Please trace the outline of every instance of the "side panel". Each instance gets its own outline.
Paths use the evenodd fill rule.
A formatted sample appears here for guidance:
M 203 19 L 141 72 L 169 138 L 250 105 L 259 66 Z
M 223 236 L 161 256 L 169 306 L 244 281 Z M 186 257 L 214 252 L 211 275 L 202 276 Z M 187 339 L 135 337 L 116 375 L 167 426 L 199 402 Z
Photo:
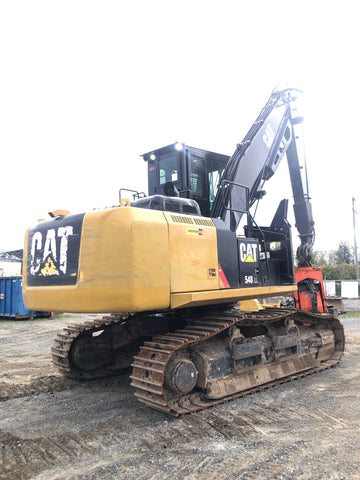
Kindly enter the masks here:
M 232 232 L 221 219 L 212 219 L 216 227 L 217 231 L 218 245 L 217 244 L 219 261 L 220 277 L 220 288 L 238 288 L 240 285 L 239 281 L 240 277 L 239 269 L 237 240 L 236 233 Z
M 76 278 L 76 284 L 66 284 L 60 282 L 61 264 L 61 242 L 56 239 L 48 242 L 45 238 L 54 238 L 54 232 L 48 232 L 58 225 L 54 219 L 41 226 L 42 235 L 41 248 L 38 243 L 40 238 L 39 234 L 34 238 L 37 227 L 30 231 L 25 242 L 24 257 L 24 300 L 27 308 L 36 310 L 82 312 L 115 312 L 140 311 L 168 308 L 170 299 L 168 226 L 162 212 L 126 207 L 89 212 L 83 217 L 81 233 L 80 249 L 78 253 L 78 268 L 75 272 L 77 242 L 69 236 L 66 260 L 67 264 L 66 272 L 71 272 L 71 278 Z M 65 226 L 70 226 L 73 215 L 61 219 Z M 31 264 L 37 268 L 38 279 L 31 272 Z M 51 263 L 48 262 L 48 253 L 51 242 Z M 47 275 L 40 275 L 43 268 Z
M 211 219 L 202 217 L 194 217 L 187 215 L 179 215 L 168 212 L 163 212 L 169 224 L 170 266 L 171 293 L 211 290 L 219 289 L 219 280 L 216 229 Z

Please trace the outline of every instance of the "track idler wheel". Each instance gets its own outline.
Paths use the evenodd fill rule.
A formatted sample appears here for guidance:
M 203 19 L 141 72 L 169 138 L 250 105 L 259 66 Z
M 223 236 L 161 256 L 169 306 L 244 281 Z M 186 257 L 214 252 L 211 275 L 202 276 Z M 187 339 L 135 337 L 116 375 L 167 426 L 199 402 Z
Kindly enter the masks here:
M 194 364 L 192 361 L 186 358 L 179 358 L 174 360 L 166 366 L 165 377 L 165 387 L 169 390 L 175 393 L 179 394 L 186 394 L 191 392 L 196 385 L 198 376 L 198 373 Z

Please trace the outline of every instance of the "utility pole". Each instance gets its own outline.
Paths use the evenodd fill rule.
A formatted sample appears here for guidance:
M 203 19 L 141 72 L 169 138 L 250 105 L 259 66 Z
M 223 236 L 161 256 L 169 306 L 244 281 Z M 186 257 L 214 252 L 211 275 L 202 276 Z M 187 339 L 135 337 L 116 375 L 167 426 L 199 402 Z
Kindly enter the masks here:
M 355 199 L 353 196 L 352 200 L 353 220 L 354 240 L 354 254 L 356 273 L 356 279 L 359 280 L 359 268 L 357 250 L 356 233 L 356 229 L 355 214 L 357 213 L 355 210 Z

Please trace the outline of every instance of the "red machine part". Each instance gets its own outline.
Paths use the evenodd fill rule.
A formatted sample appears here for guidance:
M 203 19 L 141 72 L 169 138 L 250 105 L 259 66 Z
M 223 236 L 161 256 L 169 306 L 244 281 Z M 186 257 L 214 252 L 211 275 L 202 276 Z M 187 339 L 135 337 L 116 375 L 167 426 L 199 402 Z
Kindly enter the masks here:
M 324 313 L 328 312 L 327 304 L 325 294 L 323 278 L 321 270 L 319 268 L 311 267 L 304 267 L 295 269 L 295 279 L 299 289 L 294 294 L 295 304 L 296 308 L 302 309 L 307 311 Z

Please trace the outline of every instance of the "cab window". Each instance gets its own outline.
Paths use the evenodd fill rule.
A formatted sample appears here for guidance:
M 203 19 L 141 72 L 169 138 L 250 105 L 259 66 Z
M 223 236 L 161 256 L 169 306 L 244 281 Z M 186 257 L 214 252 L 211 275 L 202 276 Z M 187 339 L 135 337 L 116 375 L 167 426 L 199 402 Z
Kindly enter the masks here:
M 169 155 L 160 159 L 159 164 L 159 182 L 161 186 L 168 182 L 175 182 L 179 180 L 178 161 L 178 156 L 175 152 L 175 154 Z

